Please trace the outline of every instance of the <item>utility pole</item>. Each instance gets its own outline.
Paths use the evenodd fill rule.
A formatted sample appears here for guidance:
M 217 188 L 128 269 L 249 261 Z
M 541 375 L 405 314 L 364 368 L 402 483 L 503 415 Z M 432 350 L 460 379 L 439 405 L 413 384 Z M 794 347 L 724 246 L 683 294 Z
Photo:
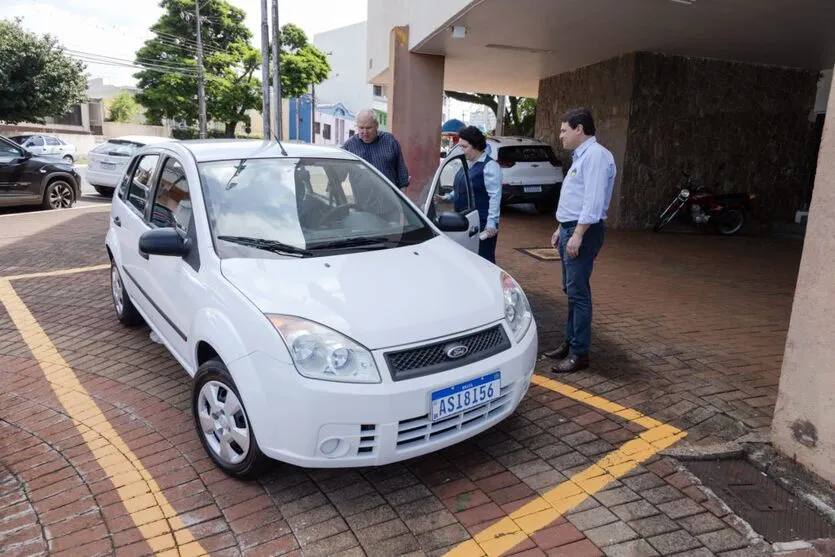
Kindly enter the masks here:
M 206 108 L 204 79 L 203 66 L 203 48 L 201 30 L 200 1 L 195 0 L 196 33 L 197 45 L 198 86 L 199 122 L 199 137 L 204 140 L 207 135 Z
M 315 113 L 316 109 L 315 90 L 315 84 L 311 84 L 311 144 L 315 144 L 316 137 L 315 136 L 315 125 L 316 117 Z
M 267 6 L 267 0 L 261 0 L 261 39 L 262 69 L 263 109 L 263 119 L 264 137 L 265 141 L 269 141 L 271 137 L 270 123 L 271 125 L 270 113 L 269 74 L 269 16 Z
M 278 4 L 278 0 L 272 0 L 272 11 L 273 45 L 272 49 L 273 59 L 273 81 L 275 105 L 274 110 L 275 110 L 276 136 L 281 140 L 283 139 L 282 112 L 282 95 L 280 65 L 280 34 Z

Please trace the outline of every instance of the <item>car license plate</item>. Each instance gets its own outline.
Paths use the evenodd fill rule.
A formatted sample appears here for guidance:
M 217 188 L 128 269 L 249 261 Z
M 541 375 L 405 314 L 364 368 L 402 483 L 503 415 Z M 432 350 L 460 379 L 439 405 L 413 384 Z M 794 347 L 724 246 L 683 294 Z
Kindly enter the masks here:
M 500 370 L 466 382 L 433 392 L 431 396 L 431 407 L 432 421 L 436 421 L 455 414 L 478 406 L 499 397 L 501 393 L 501 375 Z
M 111 170 L 115 169 L 115 164 L 112 163 L 102 162 L 101 161 L 100 166 L 103 170 Z
M 524 193 L 541 193 L 543 187 L 539 186 L 528 186 L 523 188 Z

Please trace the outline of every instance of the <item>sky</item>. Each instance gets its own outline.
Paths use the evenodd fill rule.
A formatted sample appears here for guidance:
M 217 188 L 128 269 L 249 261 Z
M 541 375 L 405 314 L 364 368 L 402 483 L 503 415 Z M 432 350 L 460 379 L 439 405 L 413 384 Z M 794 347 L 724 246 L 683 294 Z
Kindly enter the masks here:
M 133 61 L 135 53 L 145 41 L 153 36 L 148 30 L 162 13 L 158 0 L 123 0 L 118 3 L 106 0 L 0 0 L 0 19 L 21 17 L 25 28 L 38 34 L 51 33 L 66 49 Z M 367 0 L 279 0 L 279 24 L 292 23 L 302 28 L 311 40 L 315 34 L 367 20 Z M 132 76 L 136 69 L 87 62 L 89 77 L 103 77 L 106 83 L 117 85 L 132 85 L 136 83 Z M 260 49 L 261 0 L 226 0 L 247 12 L 246 22 L 253 34 L 252 45 Z M 272 4 L 268 1 L 268 11 Z

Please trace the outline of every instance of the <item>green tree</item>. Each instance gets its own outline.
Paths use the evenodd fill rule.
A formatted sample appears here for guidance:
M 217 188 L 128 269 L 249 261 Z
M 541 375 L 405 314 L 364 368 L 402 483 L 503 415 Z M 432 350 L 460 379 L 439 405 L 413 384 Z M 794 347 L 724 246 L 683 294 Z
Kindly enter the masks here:
M 260 50 L 251 46 L 252 34 L 244 23 L 246 13 L 224 0 L 202 0 L 201 5 L 201 34 L 204 46 L 204 66 L 207 119 L 224 123 L 226 136 L 232 137 L 239 122 L 249 123 L 248 109 L 263 110 L 261 82 L 258 76 L 261 66 Z M 194 15 L 194 0 L 161 0 L 160 6 L 166 11 L 150 30 L 157 35 L 136 52 L 136 62 L 146 68 L 136 74 L 141 92 L 135 97 L 146 109 L 146 119 L 157 124 L 164 119 L 181 120 L 192 126 L 198 119 L 196 41 L 196 25 Z M 317 84 L 326 79 L 330 71 L 325 54 L 311 45 L 303 31 L 295 25 L 286 24 L 279 34 L 283 97 L 296 96 L 305 93 L 312 84 Z
M 13 124 L 22 121 L 43 123 L 45 117 L 57 117 L 66 113 L 72 106 L 86 99 L 87 84 L 84 64 L 66 55 L 62 46 L 50 35 L 39 36 L 23 29 L 20 19 L 0 21 L 0 120 Z
M 159 124 L 164 119 L 180 120 L 192 125 L 198 120 L 196 23 L 194 15 L 194 0 L 162 0 L 159 5 L 166 11 L 151 28 L 156 37 L 147 41 L 136 53 L 136 63 L 146 68 L 135 74 L 140 90 L 135 99 L 146 108 L 146 118 L 151 122 Z M 223 0 L 202 0 L 201 5 L 201 33 L 204 46 L 204 66 L 207 119 L 225 123 L 226 136 L 233 136 L 237 122 L 248 122 L 247 111 L 251 109 L 261 109 L 260 81 L 253 76 L 260 65 L 260 53 L 250 45 L 251 33 L 244 23 L 245 12 Z
M 114 98 L 109 107 L 109 121 L 124 123 L 132 122 L 135 117 L 141 110 L 141 106 L 137 103 L 132 94 L 127 91 L 122 91 Z
M 536 113 L 536 99 L 513 96 L 508 96 L 509 108 L 505 113 L 504 124 L 504 134 L 533 137 L 535 129 Z M 494 95 L 478 93 L 470 93 L 451 91 L 444 91 L 447 96 L 459 101 L 477 104 L 489 107 L 497 114 L 498 110 L 498 96 Z
M 280 44 L 280 62 L 282 93 L 282 97 L 297 97 L 308 92 L 311 85 L 317 85 L 324 81 L 329 76 L 331 69 L 325 54 L 308 42 L 308 38 L 302 29 L 293 24 L 282 25 L 279 36 Z

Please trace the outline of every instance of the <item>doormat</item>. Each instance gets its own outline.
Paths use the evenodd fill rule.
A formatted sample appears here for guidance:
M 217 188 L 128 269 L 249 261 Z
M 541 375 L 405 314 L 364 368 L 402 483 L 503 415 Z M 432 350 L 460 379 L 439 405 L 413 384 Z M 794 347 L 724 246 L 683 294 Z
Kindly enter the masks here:
M 712 490 L 737 514 L 749 524 L 770 543 L 800 540 L 810 540 L 835 537 L 835 527 L 801 500 L 790 493 L 777 483 L 762 473 L 745 459 L 734 459 L 707 461 L 690 461 L 683 464 L 700 479 L 704 485 Z
M 544 248 L 514 248 L 518 251 L 536 259 L 542 261 L 559 261 L 560 259 L 559 253 L 552 247 L 546 247 Z

